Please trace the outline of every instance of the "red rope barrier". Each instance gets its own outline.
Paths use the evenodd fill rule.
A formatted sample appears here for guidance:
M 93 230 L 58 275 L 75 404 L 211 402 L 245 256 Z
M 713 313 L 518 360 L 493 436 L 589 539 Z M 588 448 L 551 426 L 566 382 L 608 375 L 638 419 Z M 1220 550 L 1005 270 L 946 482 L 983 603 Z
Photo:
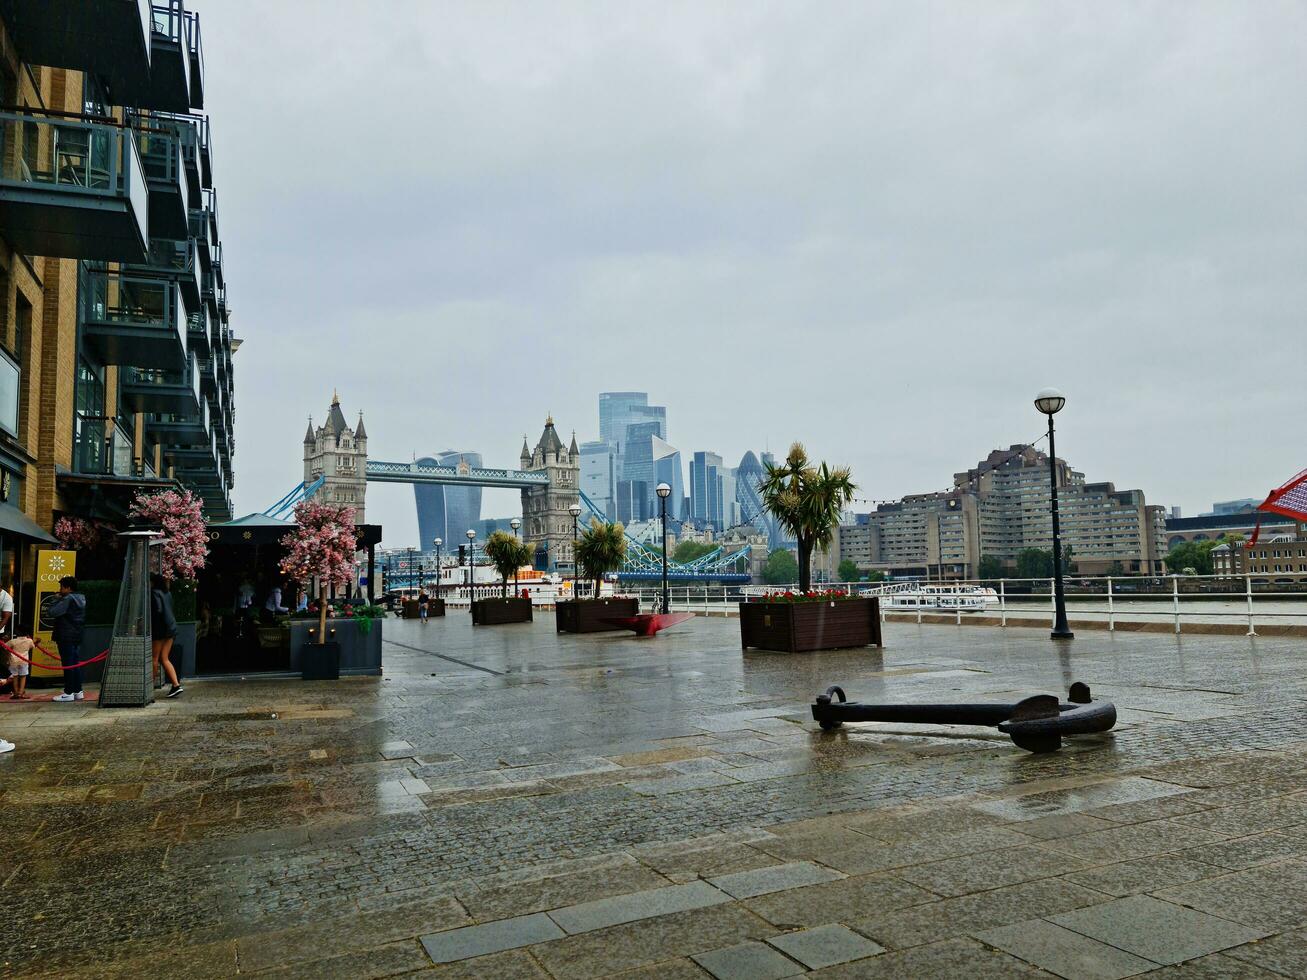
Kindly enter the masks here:
M 85 666 L 99 662 L 105 659 L 109 651 L 107 648 L 95 657 L 70 665 L 53 665 L 34 662 L 11 648 L 6 642 L 0 640 L 0 645 L 13 656 L 32 666 L 48 670 L 61 670 L 65 671 Z M 49 656 L 53 657 L 54 655 L 40 647 L 39 644 L 34 644 L 34 648 Z

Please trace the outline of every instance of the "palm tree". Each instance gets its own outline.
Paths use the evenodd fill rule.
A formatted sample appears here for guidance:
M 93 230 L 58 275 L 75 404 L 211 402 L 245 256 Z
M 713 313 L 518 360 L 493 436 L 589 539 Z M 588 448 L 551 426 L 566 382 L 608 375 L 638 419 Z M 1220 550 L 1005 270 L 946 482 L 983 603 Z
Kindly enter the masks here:
M 623 525 L 619 523 L 605 523 L 593 518 L 590 526 L 583 532 L 575 547 L 575 560 L 578 566 L 584 570 L 585 577 L 594 582 L 594 597 L 599 598 L 602 579 L 605 574 L 620 569 L 625 559 L 627 547 Z
M 832 539 L 842 511 L 852 500 L 856 489 L 848 467 L 831 468 L 824 462 L 817 466 L 810 461 L 802 444 L 797 442 L 792 445 L 784 462 L 779 465 L 767 464 L 765 476 L 758 489 L 765 509 L 775 517 L 782 528 L 794 536 L 797 543 L 800 591 L 808 592 L 811 582 L 811 557 L 816 547 L 828 545 Z
M 501 576 L 502 584 L 502 596 L 507 598 L 507 581 L 509 576 L 515 574 L 517 570 L 531 561 L 533 550 L 516 536 L 504 531 L 494 531 L 487 540 L 483 550 Z

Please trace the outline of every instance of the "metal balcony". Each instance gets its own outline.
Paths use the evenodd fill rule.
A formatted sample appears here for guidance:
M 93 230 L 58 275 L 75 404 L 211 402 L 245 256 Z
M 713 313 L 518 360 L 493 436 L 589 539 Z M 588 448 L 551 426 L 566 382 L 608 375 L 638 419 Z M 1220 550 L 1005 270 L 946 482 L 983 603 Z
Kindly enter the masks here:
M 93 121 L 86 117 L 0 112 L 0 234 L 13 246 L 30 255 L 110 261 L 139 262 L 145 257 L 149 216 L 149 194 L 134 132 L 111 122 Z
M 189 316 L 204 309 L 201 301 L 198 259 L 195 243 L 191 239 L 176 240 L 163 238 L 151 240 L 149 252 L 144 262 L 125 265 L 123 271 L 130 275 L 152 278 L 167 278 L 178 285 L 185 309 Z
M 73 472 L 80 475 L 107 476 L 129 478 L 143 475 L 133 460 L 134 439 L 132 428 L 123 420 L 77 412 L 72 463 Z
M 171 448 L 187 448 L 208 446 L 212 444 L 212 436 L 209 413 L 207 403 L 201 400 L 198 411 L 186 413 L 157 413 L 147 416 L 145 424 L 147 432 L 157 439 L 161 445 Z
M 150 107 L 184 114 L 193 107 L 191 85 L 188 19 L 181 0 L 165 0 L 151 4 L 151 68 L 148 92 L 140 104 Z
M 199 196 L 198 190 L 192 190 L 190 174 L 183 163 L 182 138 L 174 128 L 152 125 L 143 125 L 138 128 L 137 139 L 149 190 L 150 234 L 152 238 L 184 239 L 189 236 L 188 209 L 193 198 Z
M 172 133 L 181 147 L 182 163 L 188 179 L 186 208 L 190 210 L 203 208 L 204 169 L 201 164 L 201 144 L 206 138 L 208 123 L 206 117 L 154 112 L 148 115 L 137 115 L 134 121 L 138 128 L 152 128 L 164 130 Z
M 0 0 L 0 13 L 16 43 L 19 56 L 28 63 L 93 72 L 108 78 L 116 101 L 150 77 L 151 8 L 149 0 Z M 135 100 L 120 99 L 130 105 Z
M 181 372 L 188 364 L 186 325 L 177 285 L 172 282 L 101 271 L 88 271 L 84 277 L 82 293 L 83 342 L 103 363 Z
M 209 222 L 207 209 L 190 209 L 188 217 L 189 236 L 195 241 L 201 268 L 206 275 L 211 271 L 212 256 L 209 235 Z
M 210 323 L 205 307 L 201 304 L 196 311 L 188 314 L 187 323 L 188 349 L 195 351 L 201 363 L 201 373 L 204 374 L 204 364 L 211 358 Z
M 185 13 L 191 104 L 196 109 L 204 109 L 204 63 L 199 14 L 188 12 Z
M 135 412 L 151 412 L 184 415 L 198 415 L 200 410 L 200 372 L 195 354 L 191 351 L 185 370 L 171 371 L 125 367 L 120 372 L 120 396 L 122 403 Z
M 222 259 L 222 245 L 220 241 L 215 241 L 212 246 L 212 268 L 213 274 L 217 288 L 221 295 L 225 291 L 225 277 L 223 272 Z

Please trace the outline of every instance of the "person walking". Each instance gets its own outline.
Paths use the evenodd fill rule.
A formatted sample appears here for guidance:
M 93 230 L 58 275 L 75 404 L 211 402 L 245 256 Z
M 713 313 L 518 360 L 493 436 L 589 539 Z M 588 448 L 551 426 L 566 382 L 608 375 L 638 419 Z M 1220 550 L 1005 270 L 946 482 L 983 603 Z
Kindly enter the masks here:
M 152 577 L 151 611 L 153 672 L 156 677 L 161 664 L 171 686 L 166 698 L 172 698 L 182 694 L 184 689 L 179 681 L 177 673 L 169 658 L 177 630 L 177 624 L 174 613 L 169 580 L 155 573 Z
M 81 666 L 71 666 L 80 662 L 80 651 L 84 630 L 86 603 L 86 597 L 77 590 L 77 579 L 71 575 L 60 579 L 59 598 L 50 606 L 46 618 L 53 623 L 51 637 L 57 645 L 61 663 L 64 668 L 64 692 L 52 699 L 57 702 L 84 701 Z
M 424 589 L 420 592 L 418 600 L 420 621 L 424 623 L 428 620 L 430 598 Z

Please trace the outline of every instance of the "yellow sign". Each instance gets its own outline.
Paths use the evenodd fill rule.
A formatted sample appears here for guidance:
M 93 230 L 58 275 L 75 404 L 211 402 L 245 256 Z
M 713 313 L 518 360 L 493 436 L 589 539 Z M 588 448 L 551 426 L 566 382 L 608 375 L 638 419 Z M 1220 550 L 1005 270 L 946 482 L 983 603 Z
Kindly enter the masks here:
M 48 609 L 58 598 L 60 580 L 66 576 L 75 575 L 76 551 L 40 550 L 37 554 L 37 570 L 33 620 L 34 638 L 47 649 L 57 653 L 57 648 L 52 639 L 52 625 L 47 616 Z M 59 676 L 62 672 L 58 670 L 35 665 L 31 669 L 32 677 L 46 677 Z M 38 662 L 49 660 L 38 655 L 30 658 Z

